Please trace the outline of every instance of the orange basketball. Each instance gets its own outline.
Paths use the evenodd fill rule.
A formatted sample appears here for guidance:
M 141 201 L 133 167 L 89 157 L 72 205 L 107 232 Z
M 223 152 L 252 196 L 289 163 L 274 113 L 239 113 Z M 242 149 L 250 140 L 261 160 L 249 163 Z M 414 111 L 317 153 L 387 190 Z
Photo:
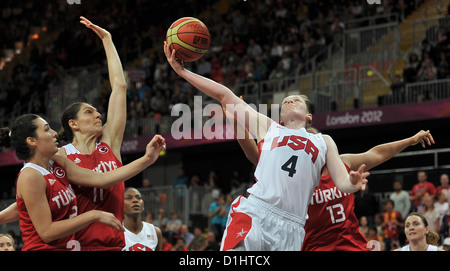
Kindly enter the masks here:
M 175 55 L 178 60 L 186 62 L 191 62 L 199 59 L 208 51 L 210 44 L 210 34 L 206 25 L 196 18 L 190 17 L 185 17 L 179 19 L 173 23 L 167 31 L 166 40 L 171 51 L 175 48 Z

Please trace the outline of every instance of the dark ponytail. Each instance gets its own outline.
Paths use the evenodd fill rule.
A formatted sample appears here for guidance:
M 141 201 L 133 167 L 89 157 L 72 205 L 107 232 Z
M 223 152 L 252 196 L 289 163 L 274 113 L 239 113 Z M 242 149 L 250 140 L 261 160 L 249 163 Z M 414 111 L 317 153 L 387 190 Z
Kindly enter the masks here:
M 5 147 L 7 148 L 12 147 L 16 152 L 16 156 L 21 160 L 27 160 L 32 157 L 33 153 L 29 147 L 27 143 L 27 138 L 32 137 L 37 138 L 36 129 L 38 128 L 35 120 L 41 117 L 35 114 L 26 114 L 17 118 L 14 123 L 11 129 L 7 128 L 0 128 L 0 147 Z
M 72 119 L 77 119 L 77 115 L 80 108 L 83 103 L 81 102 L 77 102 L 72 104 L 65 108 L 61 118 L 61 128 L 59 132 L 58 133 L 58 140 L 66 142 L 72 142 L 74 137 L 73 131 L 72 130 L 68 122 Z

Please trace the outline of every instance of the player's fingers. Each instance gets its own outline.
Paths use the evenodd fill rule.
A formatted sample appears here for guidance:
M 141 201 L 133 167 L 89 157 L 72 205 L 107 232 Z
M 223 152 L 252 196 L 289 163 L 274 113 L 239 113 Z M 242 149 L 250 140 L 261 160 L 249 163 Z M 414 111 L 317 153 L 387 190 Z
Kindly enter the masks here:
M 435 144 L 434 138 L 433 137 L 429 131 L 427 138 L 427 140 L 433 144 Z
M 363 164 L 359 167 L 358 172 L 362 174 L 364 171 L 366 166 L 367 165 Z

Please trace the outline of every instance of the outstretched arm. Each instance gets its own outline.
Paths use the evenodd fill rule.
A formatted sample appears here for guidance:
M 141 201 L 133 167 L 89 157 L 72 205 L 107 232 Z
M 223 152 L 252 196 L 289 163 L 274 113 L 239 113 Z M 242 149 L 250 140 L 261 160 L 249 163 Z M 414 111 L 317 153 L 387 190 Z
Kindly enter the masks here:
M 126 102 L 127 85 L 125 79 L 123 68 L 119 56 L 112 40 L 111 34 L 106 30 L 92 23 L 87 19 L 81 15 L 80 22 L 93 31 L 101 38 L 105 51 L 108 65 L 109 79 L 112 90 L 109 101 L 107 116 L 107 121 L 104 126 L 102 140 L 110 145 L 115 155 L 120 159 L 120 148 L 122 143 L 126 122 L 127 115 Z
M 227 116 L 231 120 L 235 118 L 235 111 L 238 115 L 237 118 L 240 124 L 248 129 L 251 133 L 257 137 L 258 141 L 262 139 L 273 121 L 268 117 L 259 113 L 238 97 L 228 88 L 212 80 L 189 71 L 184 68 L 181 62 L 178 61 L 175 57 L 175 50 L 170 51 L 168 43 L 164 41 L 164 52 L 169 63 L 177 74 L 182 77 L 198 89 L 207 95 L 219 101 L 226 110 Z M 258 124 L 258 129 L 251 129 L 250 123 Z M 245 122 L 245 112 L 248 112 L 249 116 L 249 121 Z
M 368 172 L 364 172 L 365 164 L 361 165 L 357 171 L 353 171 L 353 170 L 348 173 L 339 155 L 337 147 L 334 141 L 331 137 L 327 135 L 322 135 L 325 141 L 327 146 L 326 163 L 327 168 L 330 175 L 336 186 L 341 192 L 348 193 L 353 193 L 359 190 L 364 190 L 367 182 L 368 182 L 366 178 L 370 175 Z
M 80 167 L 66 157 L 61 155 L 55 155 L 52 159 L 63 166 L 66 170 L 69 181 L 82 186 L 92 187 L 107 188 L 131 178 L 155 162 L 159 156 L 159 153 L 166 148 L 164 138 L 159 135 L 155 135 L 151 141 L 147 146 L 145 155 L 124 166 L 108 172 L 100 173 Z
M 17 210 L 17 206 L 16 201 L 9 206 L 0 212 L 0 225 L 13 222 L 18 220 L 19 219 L 19 215 Z
M 366 152 L 357 154 L 345 154 L 341 155 L 342 161 L 348 165 L 350 169 L 355 170 L 359 168 L 362 164 L 366 164 L 366 170 L 369 170 L 374 167 L 381 164 L 390 159 L 403 150 L 409 146 L 413 146 L 421 143 L 422 147 L 425 148 L 427 143 L 430 146 L 435 143 L 435 142 L 429 130 L 425 131 L 421 130 L 415 135 L 411 137 L 401 140 L 383 144 L 375 146 Z

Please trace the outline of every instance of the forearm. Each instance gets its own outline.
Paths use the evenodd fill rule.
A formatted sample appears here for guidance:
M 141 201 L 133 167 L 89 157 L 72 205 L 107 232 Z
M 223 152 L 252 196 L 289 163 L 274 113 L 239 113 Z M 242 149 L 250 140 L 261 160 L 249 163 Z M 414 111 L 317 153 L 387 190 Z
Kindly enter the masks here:
M 120 183 L 129 179 L 133 177 L 139 173 L 152 164 L 149 158 L 144 156 L 124 166 L 118 168 L 112 171 L 107 172 L 103 173 L 98 173 L 91 171 L 97 175 L 95 181 L 91 181 L 91 186 L 100 186 L 100 188 L 108 188 L 112 186 Z M 97 182 L 98 179 L 98 184 Z
M 18 220 L 19 218 L 19 214 L 17 210 L 17 203 L 15 202 L 0 212 L 0 225 L 13 222 Z
M 111 86 L 113 90 L 118 89 L 122 89 L 126 92 L 126 83 L 122 65 L 117 51 L 113 42 L 111 36 L 102 39 L 102 41 L 105 51 L 107 59 L 108 65 L 109 78 Z
M 224 105 L 229 104 L 235 104 L 241 101 L 231 90 L 224 86 L 210 79 L 197 74 L 190 71 L 186 69 L 181 69 L 183 70 L 177 71 L 178 74 L 190 83 L 196 88 L 212 98 L 216 99 Z
M 86 169 L 78 166 L 67 158 L 60 155 L 55 155 L 52 159 L 62 165 L 66 170 L 69 181 L 75 184 L 88 187 L 108 188 L 112 186 L 127 180 L 133 177 L 153 163 L 151 159 L 147 156 L 144 156 L 126 165 L 110 171 L 103 173 L 96 172 L 92 170 Z
M 72 218 L 59 221 L 53 222 L 47 227 L 42 227 L 38 232 L 39 235 L 44 242 L 48 243 L 58 239 L 60 239 L 70 235 L 78 231 L 92 223 L 98 220 L 97 211 L 88 211 Z
M 386 161 L 393 157 L 414 143 L 413 139 L 412 137 L 392 142 L 379 145 L 376 146 L 369 150 L 369 152 L 372 152 L 379 156 L 379 161 L 377 162 L 381 163 Z

